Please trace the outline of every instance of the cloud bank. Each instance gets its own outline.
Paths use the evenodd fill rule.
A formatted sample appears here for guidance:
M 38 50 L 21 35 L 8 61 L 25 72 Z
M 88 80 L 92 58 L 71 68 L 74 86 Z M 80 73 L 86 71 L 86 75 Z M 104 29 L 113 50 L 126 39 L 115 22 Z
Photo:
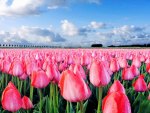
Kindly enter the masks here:
M 22 26 L 21 28 L 14 30 L 13 30 L 9 32 L 4 31 L 0 31 L 0 39 L 1 43 L 12 44 L 27 44 L 44 45 L 51 45 L 51 43 L 55 42 L 59 43 L 57 42 L 64 42 L 65 40 L 66 39 L 62 38 L 60 34 L 56 33 L 55 33 L 49 29 L 47 28 L 31 27 L 26 26 Z
M 118 45 L 137 44 L 146 44 L 150 43 L 150 33 L 148 30 L 149 28 L 147 27 L 131 25 L 126 25 L 109 27 L 109 24 L 101 22 L 92 21 L 88 24 L 84 26 L 78 26 L 74 23 L 70 21 L 65 19 L 60 21 L 60 31 L 53 31 L 49 28 L 31 27 L 27 26 L 23 26 L 17 29 L 9 31 L 10 32 L 4 31 L 0 31 L 0 39 L 1 43 L 16 44 L 31 44 L 36 45 L 34 44 L 41 45 L 49 45 L 53 44 L 63 46 L 74 46 L 89 47 L 94 43 L 100 43 L 104 45 L 105 46 L 114 45 Z
M 55 9 L 61 7 L 67 7 L 69 4 L 81 2 L 86 3 L 94 3 L 99 4 L 100 2 L 100 0 L 0 0 L 0 16 L 18 16 L 33 15 L 37 15 L 51 9 Z
M 61 24 L 62 32 L 63 30 L 63 35 L 71 37 L 74 37 L 76 41 L 76 37 L 80 37 L 80 42 L 77 43 L 81 43 L 78 45 L 82 45 L 89 46 L 94 43 L 100 43 L 104 45 L 104 46 L 115 45 L 122 45 L 139 44 L 146 44 L 150 43 L 150 32 L 148 32 L 148 27 L 137 26 L 133 25 L 123 25 L 119 27 L 115 26 L 113 26 L 113 27 L 106 23 L 101 22 L 91 21 L 88 25 L 84 26 L 78 27 L 74 24 L 73 23 L 68 21 L 69 20 L 63 20 Z

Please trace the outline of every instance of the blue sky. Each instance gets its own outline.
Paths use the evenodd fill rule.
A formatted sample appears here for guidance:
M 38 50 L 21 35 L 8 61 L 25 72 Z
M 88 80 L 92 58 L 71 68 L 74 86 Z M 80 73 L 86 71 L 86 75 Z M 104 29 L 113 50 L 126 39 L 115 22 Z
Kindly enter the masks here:
M 24 44 L 28 44 L 49 45 L 74 46 L 80 46 L 87 47 L 94 43 L 101 43 L 105 46 L 111 45 L 134 44 L 139 44 L 150 43 L 150 6 L 150 0 L 37 0 L 0 0 L 0 39 L 1 43 Z

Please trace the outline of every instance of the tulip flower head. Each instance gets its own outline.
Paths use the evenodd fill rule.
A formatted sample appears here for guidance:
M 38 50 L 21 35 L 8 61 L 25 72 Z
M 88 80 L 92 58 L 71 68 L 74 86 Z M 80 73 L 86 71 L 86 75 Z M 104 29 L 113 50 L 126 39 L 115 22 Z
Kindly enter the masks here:
M 148 87 L 147 89 L 147 85 L 144 79 L 144 75 L 140 75 L 137 80 L 133 83 L 134 90 L 138 92 L 143 92 L 147 91 Z
M 106 86 L 110 81 L 111 77 L 110 76 L 109 69 L 105 66 L 103 61 L 99 62 L 100 61 L 93 61 L 93 62 L 90 68 L 90 76 L 89 74 L 90 81 L 94 86 L 98 87 L 102 86 Z
M 22 99 L 22 108 L 25 109 L 29 109 L 33 108 L 33 105 L 30 99 L 26 96 L 25 95 Z
M 131 68 L 124 68 L 122 72 L 122 79 L 125 80 L 131 80 L 135 77 L 133 72 Z
M 7 86 L 4 90 L 2 94 L 1 102 L 2 104 L 3 109 L 13 112 L 15 112 L 21 108 L 22 107 L 22 103 L 21 96 L 19 92 L 15 86 L 12 82 L 9 82 Z
M 114 82 L 109 89 L 108 94 L 112 93 L 113 92 L 121 92 L 125 94 L 125 90 L 123 86 L 120 82 L 121 81 L 118 80 L 114 81 Z
M 67 71 L 62 72 L 62 74 L 60 78 L 59 85 L 61 93 L 61 94 L 63 97 L 65 99 L 70 102 L 77 102 L 85 100 L 90 97 L 91 93 L 91 92 L 88 86 L 83 79 L 83 78 L 75 74 L 73 74 L 75 73 L 69 70 L 65 70 Z
M 50 79 L 49 78 L 44 71 L 40 70 L 41 71 L 36 71 L 32 72 L 31 79 L 31 85 L 36 88 L 44 88 L 50 83 Z
M 121 92 L 111 92 L 113 93 L 109 93 L 103 100 L 102 105 L 102 109 L 103 113 L 131 113 L 131 108 L 130 103 L 127 96 L 123 93 Z
M 110 68 L 112 72 L 116 72 L 119 71 L 120 67 L 118 62 L 116 58 L 113 58 L 110 63 Z

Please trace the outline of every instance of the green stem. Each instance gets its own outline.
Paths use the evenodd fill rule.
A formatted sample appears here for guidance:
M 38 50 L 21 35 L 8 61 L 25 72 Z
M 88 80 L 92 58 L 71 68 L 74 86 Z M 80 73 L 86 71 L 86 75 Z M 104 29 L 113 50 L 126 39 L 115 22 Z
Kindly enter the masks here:
M 59 86 L 55 85 L 56 89 L 56 103 L 58 108 L 58 104 L 60 104 L 58 102 L 59 98 L 58 100 L 59 96 L 58 87 Z
M 123 85 L 125 88 L 125 81 L 123 79 Z
M 4 78 L 5 80 L 4 76 L 5 78 L 4 73 L 2 73 L 2 77 L 1 88 L 0 86 L 1 89 L 4 88 L 4 80 L 5 82 Z
M 53 94 L 53 104 L 54 112 L 57 113 L 58 113 L 58 109 L 56 108 L 60 107 L 58 105 L 58 87 L 55 83 L 53 86 L 54 93 Z
M 21 93 L 23 81 L 21 79 L 19 87 L 19 92 Z
M 50 107 L 49 107 L 51 112 L 55 112 L 52 110 L 54 110 L 53 105 L 53 89 L 54 91 L 53 87 L 53 83 L 51 83 L 50 86 L 50 96 L 49 94 L 50 98 Z
M 16 82 L 20 93 L 20 81 L 18 77 L 14 77 L 16 78 Z
M 5 78 L 5 86 L 7 86 L 8 82 L 8 74 L 4 74 Z
M 56 104 L 56 100 L 55 96 L 56 98 L 55 86 L 53 83 L 53 103 L 54 113 L 58 112 L 56 110 L 57 108 Z
M 42 113 L 42 90 L 40 89 L 38 89 L 40 100 L 40 108 L 39 106 L 40 113 Z
M 80 106 L 80 113 L 84 113 L 83 108 L 83 102 L 81 102 L 83 101 L 79 102 Z
M 118 75 L 116 71 L 114 75 L 114 80 L 117 80 L 118 76 L 117 78 Z
M 66 112 L 66 113 L 70 113 L 69 110 L 69 102 L 67 100 Z
M 33 93 L 34 89 L 33 86 L 30 86 L 30 99 L 33 103 Z
M 102 96 L 102 87 L 99 87 L 99 93 L 98 100 L 98 104 L 97 113 L 101 113 L 101 108 Z
M 28 109 L 27 112 L 28 113 L 30 113 Z
M 26 94 L 26 89 L 27 91 L 26 86 L 26 80 L 24 80 L 24 94 Z M 31 98 L 30 97 L 30 99 L 31 99 Z
M 140 97 L 140 93 L 138 93 L 138 95 L 132 105 L 132 106 L 136 106 L 135 105 L 138 101 Z
M 78 113 L 79 105 L 78 101 L 77 103 L 76 108 L 76 113 Z

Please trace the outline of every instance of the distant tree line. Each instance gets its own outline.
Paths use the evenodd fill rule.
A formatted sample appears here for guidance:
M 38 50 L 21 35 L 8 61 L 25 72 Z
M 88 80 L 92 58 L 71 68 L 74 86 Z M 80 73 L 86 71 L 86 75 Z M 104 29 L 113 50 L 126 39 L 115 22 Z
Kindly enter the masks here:
M 117 45 L 119 46 L 111 45 L 107 47 L 150 47 L 150 44 L 134 44 L 130 45 Z
M 92 44 L 91 47 L 103 47 L 103 45 L 101 44 Z
M 54 46 L 40 45 L 26 45 L 12 44 L 0 44 L 0 47 L 3 48 L 59 48 L 61 46 Z
M 117 45 L 119 46 L 114 45 L 106 46 L 109 47 L 150 47 L 150 44 L 134 44 L 130 45 Z M 103 47 L 103 45 L 101 44 L 92 44 L 91 47 Z

